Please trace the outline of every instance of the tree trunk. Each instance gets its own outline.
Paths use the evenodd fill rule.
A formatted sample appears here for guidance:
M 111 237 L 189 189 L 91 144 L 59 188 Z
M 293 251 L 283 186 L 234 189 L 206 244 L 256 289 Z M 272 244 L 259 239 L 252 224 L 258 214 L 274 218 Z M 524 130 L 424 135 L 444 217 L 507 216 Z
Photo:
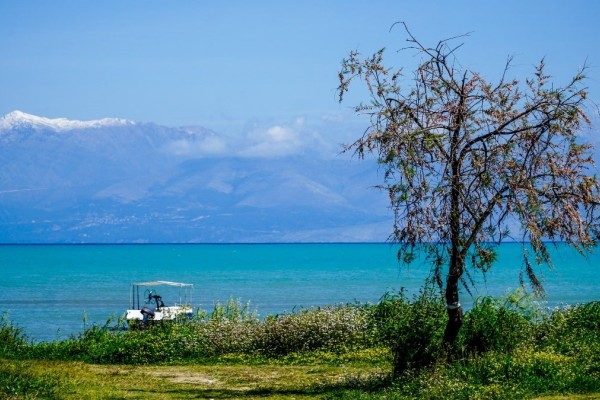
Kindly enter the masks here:
M 458 284 L 464 269 L 464 257 L 457 240 L 452 244 L 449 271 L 447 277 L 445 295 L 448 316 L 448 320 L 444 335 L 444 342 L 451 347 L 453 346 L 463 321 L 463 310 L 459 300 Z
M 452 152 L 452 183 L 451 193 L 450 228 L 451 239 L 450 262 L 447 278 L 445 296 L 448 316 L 448 320 L 444 335 L 444 342 L 452 348 L 463 321 L 463 315 L 462 308 L 459 302 L 458 286 L 459 280 L 462 275 L 464 268 L 464 256 L 461 251 L 460 218 L 460 197 L 459 193 L 460 183 L 460 169 L 455 150 L 459 132 L 457 128 L 454 134 Z
M 450 151 L 451 167 L 450 214 L 449 222 L 450 226 L 450 262 L 446 285 L 446 291 L 445 295 L 448 315 L 448 320 L 444 335 L 444 342 L 451 347 L 453 347 L 457 336 L 463 321 L 463 315 L 462 308 L 459 302 L 458 285 L 459 280 L 463 273 L 465 256 L 462 251 L 461 240 L 461 199 L 460 195 L 461 189 L 461 164 L 460 155 L 457 150 L 460 142 L 460 133 L 464 117 L 462 108 L 465 98 L 461 95 L 458 110 L 454 116 L 456 124 L 452 134 Z
M 459 331 L 462 325 L 463 319 L 463 309 L 459 302 L 458 289 L 459 272 L 458 268 L 453 268 L 453 270 L 448 274 L 446 286 L 446 293 L 445 295 L 447 307 L 448 319 L 444 334 L 444 342 L 448 345 L 452 347 L 454 344 Z

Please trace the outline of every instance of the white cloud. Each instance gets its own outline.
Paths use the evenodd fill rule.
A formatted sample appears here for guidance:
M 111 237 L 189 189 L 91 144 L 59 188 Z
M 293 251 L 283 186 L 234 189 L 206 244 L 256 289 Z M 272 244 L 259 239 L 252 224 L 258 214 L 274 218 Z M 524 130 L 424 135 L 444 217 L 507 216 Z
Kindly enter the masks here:
M 275 125 L 265 129 L 257 129 L 250 132 L 247 136 L 248 145 L 239 151 L 239 155 L 245 157 L 273 158 L 292 155 L 301 152 L 308 144 L 302 128 L 304 124 L 304 120 L 300 117 L 291 126 Z
M 209 136 L 200 140 L 196 139 L 195 140 L 183 139 L 177 140 L 171 143 L 168 147 L 170 153 L 180 156 L 190 156 L 194 157 L 213 156 L 221 155 L 225 154 L 228 148 L 226 140 L 224 138 L 217 136 Z
M 194 158 L 203 157 L 217 157 L 221 156 L 251 158 L 277 158 L 309 153 L 322 157 L 330 158 L 338 156 L 342 148 L 341 143 L 347 142 L 341 137 L 355 131 L 353 126 L 342 120 L 338 121 L 325 116 L 311 120 L 303 117 L 299 117 L 286 123 L 281 121 L 270 125 L 256 124 L 238 136 L 223 136 L 216 134 L 200 137 L 196 136 L 184 137 L 172 142 L 168 147 L 167 151 L 178 156 Z

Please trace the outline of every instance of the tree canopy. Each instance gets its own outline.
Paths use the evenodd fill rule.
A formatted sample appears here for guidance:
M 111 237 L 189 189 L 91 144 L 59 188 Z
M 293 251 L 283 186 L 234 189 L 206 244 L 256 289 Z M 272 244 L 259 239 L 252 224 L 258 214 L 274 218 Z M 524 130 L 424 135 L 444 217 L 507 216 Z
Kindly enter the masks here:
M 562 87 L 555 86 L 547 74 L 544 59 L 536 66 L 531 76 L 525 80 L 507 79 L 511 64 L 510 57 L 501 76 L 496 82 L 489 81 L 476 72 L 461 66 L 456 57 L 460 44 L 452 47 L 458 38 L 442 40 L 434 47 L 427 47 L 417 40 L 404 24 L 410 45 L 402 51 L 417 51 L 421 57 L 418 67 L 408 78 L 402 70 L 384 66 L 384 49 L 364 59 L 354 50 L 342 63 L 338 88 L 340 103 L 353 82 L 359 80 L 365 84 L 369 94 L 369 102 L 355 106 L 355 112 L 370 117 L 370 126 L 359 139 L 345 148 L 362 156 L 375 152 L 384 171 L 383 188 L 387 190 L 395 218 L 391 238 L 400 244 L 399 259 L 409 264 L 421 251 L 432 264 L 433 276 L 445 293 L 449 319 L 445 336 L 446 342 L 453 342 L 462 322 L 462 308 L 459 301 L 459 284 L 469 290 L 471 270 L 487 271 L 495 261 L 497 245 L 507 239 L 524 242 L 522 283 L 526 276 L 536 290 L 543 290 L 531 262 L 551 263 L 547 242 L 567 242 L 583 253 L 596 244 L 600 225 L 596 207 L 600 201 L 599 186 L 592 157 L 592 146 L 582 142 L 578 132 L 591 122 L 585 112 L 586 96 L 584 68 Z

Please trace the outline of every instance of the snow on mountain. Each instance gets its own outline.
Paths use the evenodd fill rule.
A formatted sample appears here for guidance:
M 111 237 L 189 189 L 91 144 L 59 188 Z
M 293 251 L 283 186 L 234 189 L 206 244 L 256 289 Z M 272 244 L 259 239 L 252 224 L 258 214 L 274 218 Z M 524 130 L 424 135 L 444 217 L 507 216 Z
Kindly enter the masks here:
M 17 110 L 9 113 L 0 119 L 0 130 L 8 130 L 24 128 L 43 129 L 48 129 L 59 132 L 77 129 L 98 128 L 113 126 L 121 126 L 132 125 L 135 123 L 126 119 L 112 118 L 106 118 L 98 120 L 83 121 L 75 120 L 71 120 L 64 118 L 49 118 L 41 117 L 29 114 Z

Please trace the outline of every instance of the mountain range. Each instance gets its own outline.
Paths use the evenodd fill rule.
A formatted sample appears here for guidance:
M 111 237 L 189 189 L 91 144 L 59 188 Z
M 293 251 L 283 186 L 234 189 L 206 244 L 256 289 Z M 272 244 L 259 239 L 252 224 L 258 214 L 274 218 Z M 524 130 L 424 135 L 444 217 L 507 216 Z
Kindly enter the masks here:
M 306 133 L 293 126 L 278 126 L 254 131 L 242 138 L 228 137 L 203 127 L 169 127 L 114 118 L 86 121 L 46 118 L 15 111 L 0 119 L 0 243 L 176 243 L 285 242 L 364 242 L 385 240 L 393 225 L 385 194 L 371 188 L 380 181 L 375 161 L 360 161 L 347 156 L 332 156 L 325 153 L 315 138 L 307 145 Z

